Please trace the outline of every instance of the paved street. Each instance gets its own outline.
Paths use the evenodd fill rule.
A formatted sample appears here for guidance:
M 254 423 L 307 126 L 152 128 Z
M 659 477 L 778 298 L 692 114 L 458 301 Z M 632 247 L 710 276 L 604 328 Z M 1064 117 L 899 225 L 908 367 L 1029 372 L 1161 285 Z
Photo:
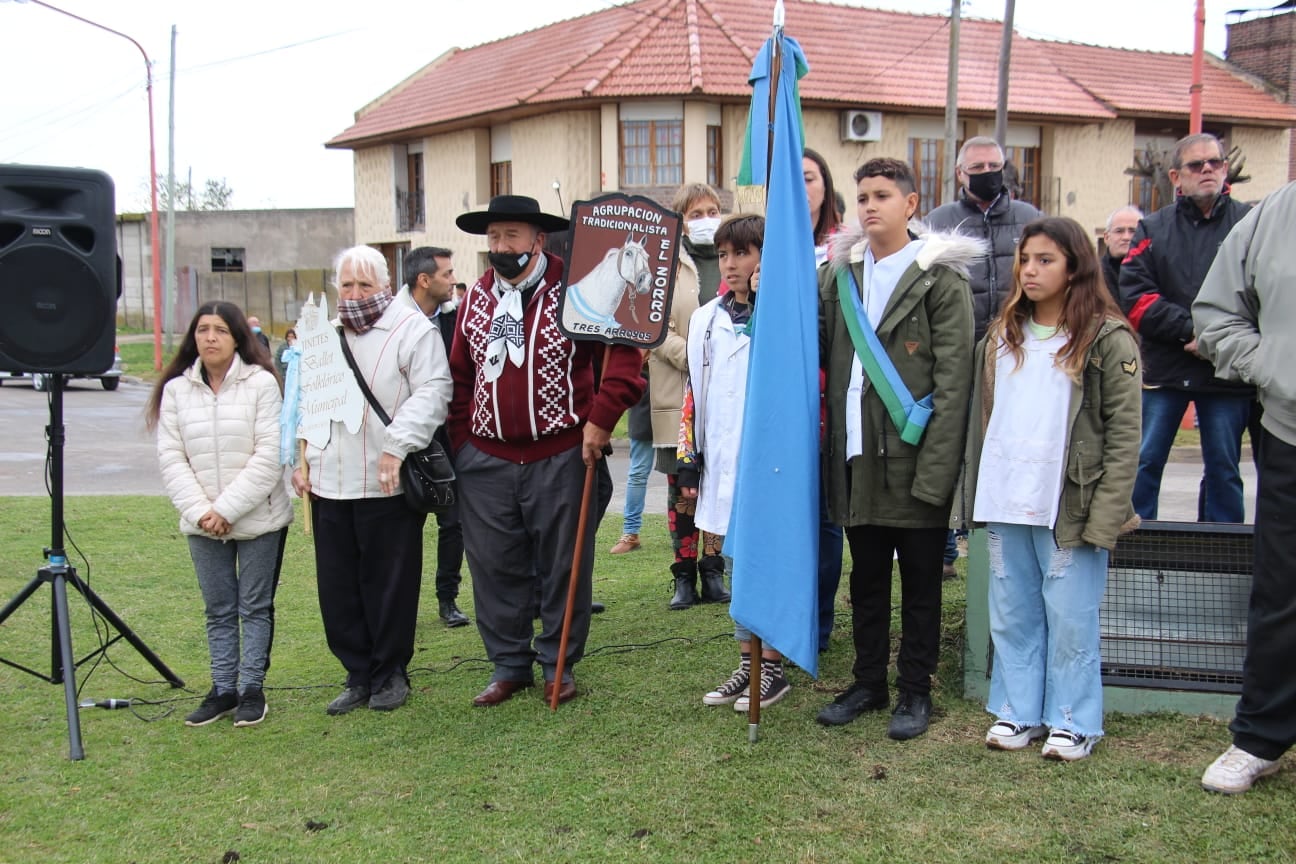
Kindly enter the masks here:
M 144 408 L 149 392 L 148 386 L 125 377 L 116 392 L 105 392 L 96 380 L 71 381 L 64 395 L 65 457 L 65 495 L 162 494 L 153 440 L 144 425 Z M 50 420 L 47 395 L 33 390 L 27 381 L 7 381 L 0 388 L 0 441 L 5 442 L 0 454 L 0 495 L 44 495 L 45 428 Z M 1174 461 L 1166 466 L 1159 517 L 1169 521 L 1195 519 L 1197 490 L 1201 469 L 1197 461 Z M 628 464 L 628 443 L 617 442 L 610 469 L 617 485 L 610 511 L 621 512 L 624 499 L 623 486 Z M 654 472 L 649 482 L 647 513 L 665 513 L 666 488 L 663 476 Z M 1247 450 L 1242 468 L 1247 494 L 1248 521 L 1253 518 L 1255 483 L 1254 469 Z

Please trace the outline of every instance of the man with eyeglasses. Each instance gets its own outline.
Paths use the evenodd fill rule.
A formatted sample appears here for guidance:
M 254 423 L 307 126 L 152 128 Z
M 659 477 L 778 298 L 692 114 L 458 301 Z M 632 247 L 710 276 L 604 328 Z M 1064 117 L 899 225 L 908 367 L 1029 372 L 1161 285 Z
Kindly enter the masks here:
M 1106 254 L 1102 256 L 1101 266 L 1106 284 L 1114 300 L 1120 305 L 1119 276 L 1121 263 L 1128 253 L 1139 222 L 1144 215 L 1137 206 L 1126 205 L 1113 212 L 1108 218 L 1104 235 Z
M 1004 179 L 1005 155 L 998 143 L 990 137 L 972 137 L 964 143 L 958 155 L 956 173 L 961 188 L 959 199 L 931 210 L 925 221 L 931 229 L 942 231 L 956 230 L 986 240 L 991 246 L 990 256 L 972 263 L 968 283 L 972 293 L 975 338 L 978 342 L 1013 289 L 1013 267 L 1018 239 L 1024 225 L 1044 215 L 1028 203 L 1013 199 Z
M 1178 194 L 1176 201 L 1141 220 L 1119 274 L 1120 303 L 1141 337 L 1144 367 L 1143 426 L 1138 472 L 1132 501 L 1142 520 L 1156 519 L 1163 470 L 1189 401 L 1195 405 L 1200 433 L 1205 492 L 1198 518 L 1208 522 L 1241 523 L 1245 516 L 1242 480 L 1239 469 L 1241 435 L 1248 422 L 1254 393 L 1252 386 L 1216 378 L 1213 366 L 1200 355 L 1190 309 L 1226 235 L 1251 207 L 1231 198 L 1226 181 L 1228 166 L 1219 140 L 1211 134 L 1194 134 L 1181 139 L 1175 146 L 1169 177 Z

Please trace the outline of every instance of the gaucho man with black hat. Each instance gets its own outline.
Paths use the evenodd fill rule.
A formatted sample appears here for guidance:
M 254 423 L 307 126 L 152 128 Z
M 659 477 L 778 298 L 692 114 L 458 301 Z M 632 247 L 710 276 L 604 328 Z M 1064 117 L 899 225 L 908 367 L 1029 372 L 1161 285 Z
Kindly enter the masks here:
M 595 362 L 605 351 L 603 343 L 570 340 L 559 328 L 559 302 L 564 285 L 563 262 L 543 253 L 546 232 L 567 230 L 569 220 L 542 212 L 535 198 L 503 194 L 492 199 L 487 210 L 464 213 L 455 222 L 463 232 L 486 236 L 491 267 L 465 294 L 450 357 L 453 391 L 448 426 L 460 490 L 465 550 L 473 582 L 478 628 L 494 670 L 489 685 L 473 701 L 479 707 L 499 704 L 533 683 L 533 665 L 538 661 L 544 674 L 546 703 L 556 686 L 562 703 L 577 695 L 571 669 L 582 656 L 589 628 L 594 541 L 593 525 L 587 527 L 562 682 L 554 681 L 586 468 L 600 457 L 620 416 L 638 401 L 642 393 L 641 354 L 635 347 L 612 346 L 597 384 Z M 538 595 L 541 633 L 532 629 Z

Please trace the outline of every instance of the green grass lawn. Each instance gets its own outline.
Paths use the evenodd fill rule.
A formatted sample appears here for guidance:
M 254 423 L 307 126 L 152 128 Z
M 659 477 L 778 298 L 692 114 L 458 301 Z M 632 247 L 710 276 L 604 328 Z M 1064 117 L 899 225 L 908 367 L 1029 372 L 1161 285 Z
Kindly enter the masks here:
M 534 689 L 495 709 L 476 709 L 469 703 L 490 675 L 475 628 L 443 629 L 430 585 L 424 589 L 409 705 L 389 715 L 365 710 L 334 719 L 322 710 L 339 689 L 343 671 L 325 647 L 315 594 L 311 540 L 293 528 L 277 602 L 277 631 L 267 687 L 270 715 L 256 728 L 185 728 L 181 719 L 209 686 L 201 601 L 174 511 L 163 497 L 82 497 L 67 500 L 68 531 L 93 564 L 76 563 L 81 574 L 188 685 L 188 692 L 169 689 L 125 642 L 111 646 L 107 662 L 79 669 L 82 697 L 150 700 L 131 711 L 83 710 L 84 762 L 69 762 L 62 689 L 3 665 L 0 686 L 7 697 L 0 733 L 0 862 L 222 862 L 306 862 L 538 861 L 795 862 L 1289 862 L 1296 856 L 1296 772 L 1292 766 L 1237 799 L 1208 795 L 1197 786 L 1201 771 L 1229 741 L 1225 723 L 1198 717 L 1108 715 L 1106 738 L 1089 760 L 1071 765 L 1046 762 L 1036 752 L 989 752 L 981 741 L 990 719 L 980 706 L 959 698 L 963 581 L 946 583 L 943 650 L 932 729 L 921 739 L 900 744 L 885 738 L 886 714 L 870 714 L 846 728 L 821 728 L 813 716 L 850 678 L 852 653 L 847 630 L 836 631 L 818 682 L 794 669 L 792 695 L 764 713 L 759 744 L 748 744 L 745 719 L 728 708 L 704 708 L 700 695 L 726 677 L 738 659 L 723 605 L 668 612 L 670 550 L 662 516 L 648 517 L 641 550 L 616 558 L 605 553 L 620 532 L 619 518 L 608 518 L 599 536 L 594 596 L 609 606 L 593 623 L 586 659 L 575 668 L 581 697 L 552 714 Z M 5 498 L 0 519 L 0 592 L 10 598 L 34 575 L 49 537 L 49 502 L 39 498 Z M 0 657 L 49 670 L 49 590 L 44 588 L 0 628 Z M 78 658 L 99 643 L 85 604 L 73 596 L 73 640 Z M 460 605 L 474 614 L 467 585 Z M 838 624 L 850 626 L 844 599 Z M 425 561 L 434 561 L 431 529 Z

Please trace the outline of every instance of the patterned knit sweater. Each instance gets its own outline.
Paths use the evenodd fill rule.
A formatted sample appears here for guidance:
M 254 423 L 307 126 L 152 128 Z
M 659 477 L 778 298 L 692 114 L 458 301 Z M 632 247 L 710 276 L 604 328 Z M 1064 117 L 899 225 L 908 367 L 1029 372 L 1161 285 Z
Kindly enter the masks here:
M 563 286 L 563 261 L 549 256 L 545 276 L 525 304 L 523 320 L 525 359 L 520 367 L 507 360 L 498 380 L 486 382 L 483 369 L 492 315 L 498 302 L 493 287 L 496 275 L 489 269 L 467 292 L 459 310 L 457 328 L 450 359 L 453 389 L 448 426 L 452 447 L 456 453 L 466 442 L 493 456 L 519 464 L 541 460 L 581 444 L 585 420 L 611 432 L 623 413 L 640 399 L 644 387 L 641 375 L 642 353 L 635 347 L 613 345 L 608 354 L 602 380 L 596 394 L 596 367 L 602 360 L 604 345 L 594 341 L 573 341 L 559 329 L 559 302 Z

